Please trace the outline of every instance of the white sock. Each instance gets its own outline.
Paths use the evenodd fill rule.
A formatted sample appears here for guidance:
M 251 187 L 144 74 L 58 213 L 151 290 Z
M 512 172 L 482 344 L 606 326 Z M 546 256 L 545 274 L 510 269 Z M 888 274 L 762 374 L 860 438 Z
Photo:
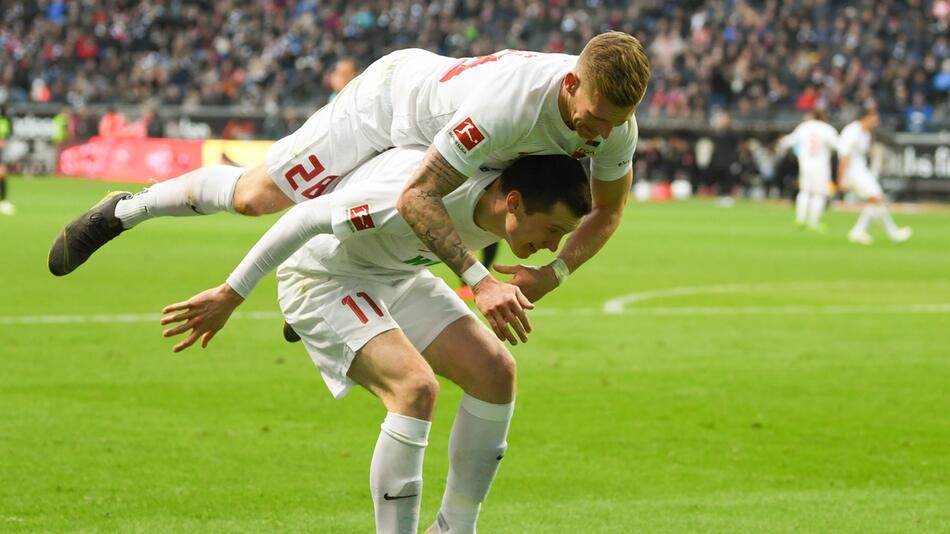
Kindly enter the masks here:
M 824 210 L 826 203 L 826 197 L 822 195 L 812 194 L 809 199 L 808 220 L 808 225 L 813 228 L 817 227 Z
M 866 233 L 868 226 L 875 214 L 876 210 L 874 205 L 870 204 L 866 204 L 861 213 L 857 221 L 851 231 L 852 234 L 857 234 Z
M 481 504 L 486 498 L 499 467 L 500 462 L 507 449 L 506 439 L 513 412 L 514 402 L 503 404 L 488 403 L 466 394 L 462 399 L 453 427 L 449 444 L 449 455 L 450 465 L 447 483 L 440 510 L 441 520 L 448 523 L 450 533 L 475 533 L 475 527 Z
M 888 209 L 883 205 L 877 205 L 876 207 L 877 217 L 883 224 L 889 236 L 893 236 L 899 230 L 889 213 Z
M 374 503 L 377 533 L 417 533 L 422 490 L 422 471 L 424 454 L 431 422 L 389 412 L 383 422 L 372 460 L 370 471 L 370 487 Z
M 157 184 L 135 195 L 131 198 L 119 201 L 114 214 L 122 221 L 123 227 L 127 229 L 151 218 L 165 216 L 186 216 L 205 215 L 223 211 L 233 211 L 233 195 L 238 179 L 246 169 L 239 167 L 220 165 L 215 165 L 197 169 L 175 178 Z
M 796 223 L 800 224 L 804 224 L 806 220 L 806 213 L 808 206 L 808 193 L 803 191 L 799 191 L 796 197 Z

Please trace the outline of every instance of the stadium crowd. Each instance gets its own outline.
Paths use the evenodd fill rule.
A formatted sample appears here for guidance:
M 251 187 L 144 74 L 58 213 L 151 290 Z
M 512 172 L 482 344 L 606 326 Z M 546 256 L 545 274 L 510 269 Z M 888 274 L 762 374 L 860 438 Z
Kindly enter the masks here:
M 643 106 L 650 117 L 702 118 L 719 108 L 741 118 L 771 118 L 777 114 L 821 108 L 846 116 L 869 97 L 877 100 L 884 115 L 901 118 L 907 130 L 926 130 L 950 119 L 950 0 L 761 1 L 649 0 L 634 2 L 610 0 L 356 0 L 187 1 L 183 0 L 37 0 L 6 3 L 0 18 L 0 100 L 66 103 L 78 108 L 86 104 L 239 105 L 275 111 L 287 105 L 320 106 L 330 97 L 330 72 L 339 58 L 353 57 L 360 68 L 395 48 L 422 47 L 450 56 L 473 56 L 507 48 L 577 53 L 592 35 L 615 28 L 640 37 L 652 57 L 653 81 Z

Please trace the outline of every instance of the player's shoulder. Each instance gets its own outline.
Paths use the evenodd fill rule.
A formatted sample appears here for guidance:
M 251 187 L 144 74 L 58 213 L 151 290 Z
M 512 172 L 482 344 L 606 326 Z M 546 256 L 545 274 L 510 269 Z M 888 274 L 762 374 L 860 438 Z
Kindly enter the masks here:
M 860 133 L 861 129 L 860 121 L 854 121 L 847 124 L 842 130 L 842 134 L 847 134 L 851 135 L 855 134 Z
M 628 147 L 637 143 L 639 133 L 638 124 L 634 114 L 624 124 L 613 129 L 610 136 L 605 141 L 605 145 L 609 146 L 617 146 Z

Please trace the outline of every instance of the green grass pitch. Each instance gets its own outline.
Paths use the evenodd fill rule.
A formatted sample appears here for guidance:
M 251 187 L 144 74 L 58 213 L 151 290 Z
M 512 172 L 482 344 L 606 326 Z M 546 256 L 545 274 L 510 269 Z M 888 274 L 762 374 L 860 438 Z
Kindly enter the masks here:
M 519 396 L 505 461 L 481 516 L 480 532 L 950 532 L 950 214 L 895 215 L 899 223 L 914 226 L 911 242 L 890 244 L 876 227 L 874 247 L 851 245 L 843 238 L 857 214 L 828 213 L 829 235 L 815 235 L 793 229 L 791 205 L 738 203 L 732 210 L 695 202 L 629 205 L 622 227 L 600 254 L 537 307 L 531 341 L 512 349 L 519 363 Z M 75 274 L 59 280 L 46 271 L 46 251 L 58 229 L 114 185 L 59 179 L 14 179 L 10 189 L 19 213 L 0 222 L 0 532 L 372 532 L 373 518 L 368 489 L 368 465 L 385 409 L 362 389 L 334 402 L 302 347 L 282 341 L 279 318 L 267 314 L 234 319 L 204 351 L 196 347 L 175 356 L 155 318 L 140 318 L 221 282 L 274 218 L 250 219 L 226 215 L 149 222 L 111 243 Z M 444 384 L 426 457 L 422 528 L 434 519 L 444 484 L 447 440 L 459 397 L 458 388 Z M 241 309 L 245 312 L 277 312 L 272 276 Z M 605 302 L 631 294 L 619 315 L 603 313 Z M 80 316 L 88 322 L 69 322 L 52 316 Z

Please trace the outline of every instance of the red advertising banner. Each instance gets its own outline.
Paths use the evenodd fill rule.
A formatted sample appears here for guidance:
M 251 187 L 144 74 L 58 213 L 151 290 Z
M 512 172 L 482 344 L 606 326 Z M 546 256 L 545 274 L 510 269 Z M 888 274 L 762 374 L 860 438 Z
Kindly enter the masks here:
M 150 183 L 163 181 L 177 176 L 202 166 L 202 147 L 203 141 L 156 138 L 135 139 L 131 138 L 110 138 L 94 137 L 85 143 L 64 149 L 59 156 L 58 169 L 61 174 L 112 181 Z

